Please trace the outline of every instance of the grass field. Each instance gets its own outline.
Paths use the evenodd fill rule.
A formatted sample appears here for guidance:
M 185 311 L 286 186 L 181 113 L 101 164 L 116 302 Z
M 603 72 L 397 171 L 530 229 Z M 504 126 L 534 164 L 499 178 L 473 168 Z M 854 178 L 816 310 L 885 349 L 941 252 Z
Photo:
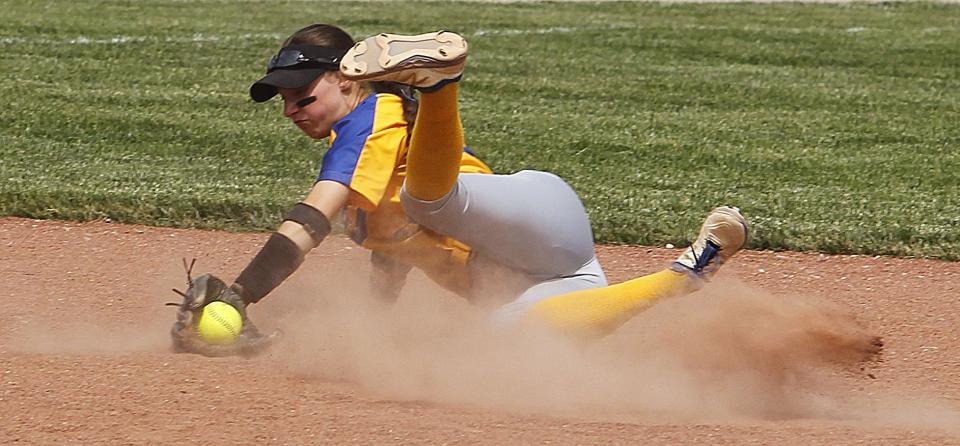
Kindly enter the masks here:
M 960 259 L 960 6 L 925 3 L 823 5 L 762 4 L 551 3 L 543 4 L 321 2 L 293 1 L 11 1 L 0 10 L 0 97 L 0 214 L 42 218 L 99 219 L 160 225 L 212 227 L 236 230 L 267 229 L 310 187 L 326 145 L 309 140 L 282 118 L 278 104 L 254 105 L 245 92 L 281 39 L 300 26 L 315 22 L 336 23 L 359 37 L 381 31 L 421 32 L 445 27 L 466 34 L 472 46 L 461 102 L 469 144 L 500 173 L 529 168 L 550 170 L 566 178 L 581 194 L 592 216 L 597 241 L 640 244 L 685 243 L 711 206 L 728 203 L 740 206 L 753 223 L 752 247 Z

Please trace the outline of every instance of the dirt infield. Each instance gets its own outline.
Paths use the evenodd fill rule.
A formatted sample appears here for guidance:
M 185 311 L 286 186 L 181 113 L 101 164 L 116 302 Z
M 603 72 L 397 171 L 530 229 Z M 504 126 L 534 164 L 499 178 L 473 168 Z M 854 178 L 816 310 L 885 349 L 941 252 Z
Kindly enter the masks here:
M 603 341 L 584 348 L 537 336 L 520 338 L 485 331 L 483 313 L 415 276 L 394 308 L 372 306 L 365 297 L 366 252 L 337 237 L 309 257 L 299 273 L 250 312 L 262 327 L 283 329 L 286 337 L 269 354 L 251 359 L 215 359 L 169 353 L 167 332 L 175 311 L 161 304 L 178 299 L 169 289 L 184 286 L 180 257 L 198 257 L 198 268 L 232 278 L 265 239 L 265 235 L 156 228 L 96 222 L 86 224 L 0 218 L 0 277 L 4 286 L 0 334 L 0 444 L 318 444 L 592 444 L 960 444 L 960 263 L 869 257 L 746 251 L 724 270 L 723 278 L 694 294 L 658 305 Z M 599 254 L 613 282 L 657 270 L 678 253 L 673 249 L 601 246 Z M 880 361 L 858 362 L 859 343 L 869 334 L 882 335 L 886 344 Z

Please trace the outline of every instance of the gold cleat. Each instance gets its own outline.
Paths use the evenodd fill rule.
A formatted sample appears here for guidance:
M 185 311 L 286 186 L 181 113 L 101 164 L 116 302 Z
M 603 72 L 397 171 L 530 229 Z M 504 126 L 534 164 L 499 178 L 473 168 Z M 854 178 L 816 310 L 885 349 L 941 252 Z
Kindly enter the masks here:
M 342 74 L 349 79 L 371 81 L 386 81 L 399 83 L 426 90 L 436 89 L 445 84 L 459 79 L 463 71 L 467 55 L 467 41 L 456 33 L 440 31 L 418 35 L 379 34 L 368 38 L 358 43 L 344 55 L 340 68 Z
M 676 271 L 683 272 L 691 272 L 703 278 L 709 278 L 725 263 L 744 246 L 747 240 L 749 231 L 748 224 L 737 208 L 733 207 L 722 206 L 715 209 L 709 214 L 701 228 L 697 239 L 673 264 L 671 268 Z

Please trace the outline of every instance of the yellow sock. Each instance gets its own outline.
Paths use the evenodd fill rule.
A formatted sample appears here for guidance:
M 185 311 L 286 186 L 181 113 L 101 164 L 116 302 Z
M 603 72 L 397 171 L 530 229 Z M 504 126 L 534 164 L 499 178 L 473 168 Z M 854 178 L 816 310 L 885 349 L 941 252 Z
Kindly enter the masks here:
M 536 320 L 562 332 L 587 338 L 603 336 L 610 333 L 641 311 L 651 306 L 661 298 L 680 295 L 693 291 L 688 274 L 665 269 L 659 272 L 610 286 L 574 292 L 552 297 L 536 303 L 525 317 Z
M 458 85 L 452 82 L 437 91 L 421 94 L 418 113 L 412 133 L 407 162 L 406 192 L 418 200 L 433 201 L 443 197 L 452 189 L 456 182 L 465 143 L 458 107 Z

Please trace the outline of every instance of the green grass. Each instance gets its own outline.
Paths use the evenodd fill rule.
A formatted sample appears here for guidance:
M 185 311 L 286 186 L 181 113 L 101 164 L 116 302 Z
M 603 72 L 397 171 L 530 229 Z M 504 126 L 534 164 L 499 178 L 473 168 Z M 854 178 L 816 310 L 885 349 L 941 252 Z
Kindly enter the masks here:
M 500 173 L 529 168 L 550 170 L 566 178 L 583 195 L 599 242 L 657 244 L 689 241 L 707 210 L 720 203 L 738 204 L 753 223 L 752 247 L 960 259 L 960 11 L 960 6 L 925 3 L 828 5 L 770 4 L 555 3 L 551 4 L 411 3 L 272 1 L 11 1 L 0 12 L 0 158 L 0 214 L 41 218 L 98 219 L 161 225 L 257 230 L 273 228 L 281 215 L 310 187 L 326 145 L 304 137 L 281 116 L 278 104 L 254 105 L 245 93 L 280 40 L 298 27 L 313 22 L 337 23 L 358 37 L 381 31 L 418 32 L 442 28 L 463 32 L 471 42 L 471 55 L 460 101 L 469 144 Z

